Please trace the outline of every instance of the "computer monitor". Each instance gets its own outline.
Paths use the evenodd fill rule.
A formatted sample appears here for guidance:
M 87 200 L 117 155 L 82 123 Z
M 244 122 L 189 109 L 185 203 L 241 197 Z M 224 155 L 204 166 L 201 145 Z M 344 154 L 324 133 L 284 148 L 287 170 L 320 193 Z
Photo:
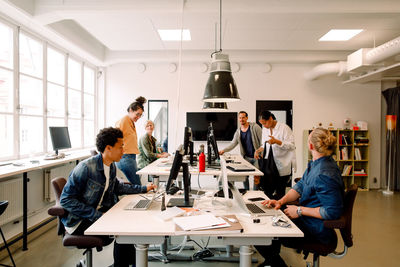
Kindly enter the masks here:
M 184 155 L 189 155 L 190 163 L 190 165 L 194 165 L 194 156 L 193 145 L 194 145 L 192 137 L 192 131 L 190 127 L 185 127 L 184 136 L 184 144 L 183 149 L 184 147 Z
M 170 172 L 166 187 L 166 191 L 168 194 L 172 194 L 176 193 L 176 190 L 172 190 L 173 184 L 176 180 L 182 166 L 183 172 L 184 196 L 184 198 L 171 198 L 166 206 L 171 207 L 175 206 L 180 207 L 193 207 L 194 199 L 189 197 L 190 189 L 190 182 L 188 162 L 183 162 L 183 157 L 184 151 L 181 144 L 175 152 L 174 160 Z
M 56 155 L 58 155 L 58 150 L 63 149 L 71 148 L 71 144 L 68 129 L 68 127 L 64 126 L 62 127 L 49 127 L 50 135 L 52 143 L 53 149 L 54 150 Z
M 216 139 L 215 137 L 212 123 L 210 123 L 209 127 L 208 125 L 207 142 L 207 161 L 210 166 L 212 163 L 212 161 L 218 160 L 220 159 Z M 212 151 L 214 155 L 214 157 L 212 157 Z

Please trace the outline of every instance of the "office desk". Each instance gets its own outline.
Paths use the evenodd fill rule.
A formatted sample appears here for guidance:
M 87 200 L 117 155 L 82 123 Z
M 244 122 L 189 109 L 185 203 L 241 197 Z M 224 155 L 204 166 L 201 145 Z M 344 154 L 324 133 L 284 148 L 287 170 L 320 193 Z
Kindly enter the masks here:
M 135 211 L 122 209 L 130 202 L 142 199 L 137 195 L 129 195 L 121 199 L 117 204 L 101 217 L 90 227 L 85 232 L 86 235 L 114 235 L 118 243 L 132 244 L 136 244 L 136 263 L 138 267 L 147 267 L 148 247 L 149 244 L 159 244 L 163 242 L 165 236 L 182 236 L 186 235 L 195 236 L 204 236 L 204 233 L 194 231 L 186 232 L 175 232 L 175 225 L 172 220 L 164 222 L 155 216 L 160 213 L 161 202 L 153 202 L 148 211 Z M 259 217 L 262 223 L 254 224 L 251 217 L 242 213 L 238 209 L 237 205 L 234 205 L 228 209 L 215 211 L 215 215 L 222 215 L 235 214 L 244 228 L 243 233 L 223 234 L 216 232 L 212 234 L 208 233 L 206 236 L 220 237 L 225 245 L 236 245 L 240 246 L 240 266 L 245 267 L 251 266 L 251 245 L 270 245 L 273 237 L 303 237 L 303 233 L 291 222 L 292 228 L 287 228 L 275 227 L 271 225 L 272 216 L 265 216 Z M 248 191 L 244 196 L 245 199 L 260 196 L 267 198 L 261 191 Z M 281 211 L 277 211 L 283 216 L 287 218 Z M 166 196 L 166 201 L 172 196 Z M 198 205 L 197 199 L 194 206 Z
M 152 175 L 165 176 L 169 176 L 170 172 L 171 166 L 165 166 L 165 163 L 173 164 L 168 159 L 162 158 L 158 159 L 136 173 L 139 175 Z M 234 162 L 239 162 L 251 168 L 255 168 L 255 171 L 243 172 L 235 172 L 227 168 L 227 175 L 230 181 L 244 181 L 247 175 L 252 177 L 257 176 L 263 176 L 263 173 L 248 162 L 240 155 L 233 155 L 229 158 L 234 160 Z M 199 172 L 198 165 L 195 166 L 189 166 L 189 171 L 191 175 L 202 175 L 219 176 L 221 173 L 221 169 L 207 168 L 205 172 Z M 227 167 L 233 164 L 231 163 L 227 163 Z
M 90 150 L 86 150 L 82 151 L 73 151 L 69 152 L 70 154 L 61 159 L 51 160 L 44 160 L 44 157 L 39 157 L 17 160 L 11 162 L 20 163 L 24 165 L 18 166 L 10 165 L 0 166 L 0 182 L 4 178 L 16 175 L 23 174 L 23 232 L 22 236 L 23 242 L 23 246 L 22 250 L 27 250 L 28 222 L 27 216 L 28 214 L 28 196 L 27 192 L 28 182 L 28 172 L 37 170 L 41 170 L 60 165 L 67 163 L 76 161 L 77 163 L 81 160 L 90 157 Z M 31 163 L 32 159 L 38 161 L 38 163 Z M 16 242 L 21 238 L 17 238 L 11 242 Z

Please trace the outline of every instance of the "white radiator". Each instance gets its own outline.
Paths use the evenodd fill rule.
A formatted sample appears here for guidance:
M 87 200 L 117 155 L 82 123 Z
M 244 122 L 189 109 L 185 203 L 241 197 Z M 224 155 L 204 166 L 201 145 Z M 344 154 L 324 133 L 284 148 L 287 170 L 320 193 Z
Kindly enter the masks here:
M 22 209 L 23 195 L 22 197 L 23 191 L 23 181 L 22 177 L 17 178 L 13 179 L 0 183 L 0 200 L 8 200 L 9 203 L 7 208 L 4 213 L 0 217 L 0 225 L 3 225 L 16 219 L 22 216 Z
M 45 169 L 43 172 L 43 179 L 44 177 L 43 183 L 44 187 L 43 194 L 44 192 L 43 200 L 47 202 L 51 202 L 55 201 L 55 197 L 52 185 L 51 184 L 51 180 L 57 177 L 62 177 L 67 178 L 69 173 L 71 170 L 71 164 L 67 164 L 62 166 L 49 169 Z

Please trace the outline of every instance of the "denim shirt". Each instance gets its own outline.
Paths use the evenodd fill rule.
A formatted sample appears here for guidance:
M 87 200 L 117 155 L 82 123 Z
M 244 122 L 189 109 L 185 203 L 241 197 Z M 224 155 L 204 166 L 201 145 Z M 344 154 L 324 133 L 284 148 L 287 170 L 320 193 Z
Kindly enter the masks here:
M 147 192 L 147 186 L 142 186 L 129 184 L 125 184 L 116 178 L 116 168 L 114 162 L 110 166 L 110 175 L 109 186 L 104 195 L 101 205 L 101 211 L 97 210 L 98 205 L 105 187 L 106 178 L 104 172 L 102 154 L 99 154 L 79 163 L 72 171 L 60 197 L 60 205 L 69 213 L 61 219 L 63 223 L 66 227 L 72 227 L 84 219 L 95 221 L 106 211 L 118 202 L 118 195 Z
M 297 191 L 300 195 L 299 201 L 301 206 L 313 208 L 320 207 L 319 213 L 323 219 L 320 219 L 307 216 L 303 216 L 299 218 L 301 222 L 313 236 L 322 242 L 327 243 L 331 241 L 334 236 L 333 230 L 323 227 L 323 220 L 331 220 L 338 219 L 341 215 L 343 211 L 344 191 L 344 186 L 340 171 L 335 161 L 330 157 L 322 157 L 309 163 L 307 169 L 302 178 L 298 183 L 294 185 L 293 189 Z

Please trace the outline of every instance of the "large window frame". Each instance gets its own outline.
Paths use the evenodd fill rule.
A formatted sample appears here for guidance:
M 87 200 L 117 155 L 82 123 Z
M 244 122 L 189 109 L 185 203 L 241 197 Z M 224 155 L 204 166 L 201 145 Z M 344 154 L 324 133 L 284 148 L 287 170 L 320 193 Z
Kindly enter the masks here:
M 53 149 L 48 145 L 52 143 L 48 135 L 48 121 L 55 119 L 63 120 L 65 126 L 68 126 L 69 119 L 68 108 L 68 65 L 69 59 L 72 59 L 80 64 L 81 80 L 80 82 L 81 86 L 80 94 L 81 98 L 81 112 L 80 116 L 75 118 L 81 125 L 81 129 L 80 136 L 81 142 L 79 146 L 73 147 L 69 150 L 78 150 L 93 147 L 93 142 L 89 144 L 84 144 L 84 126 L 85 116 L 84 112 L 85 108 L 84 97 L 84 68 L 88 68 L 92 70 L 94 74 L 94 79 L 93 81 L 94 93 L 89 95 L 94 99 L 90 110 L 93 112 L 93 118 L 86 120 L 93 124 L 93 141 L 98 125 L 97 107 L 98 103 L 98 85 L 97 78 L 98 68 L 92 64 L 77 56 L 73 55 L 69 52 L 55 44 L 25 28 L 16 25 L 0 17 L 0 23 L 12 29 L 13 35 L 13 57 L 12 68 L 0 66 L 0 70 L 12 71 L 13 83 L 13 111 L 0 111 L 0 115 L 12 116 L 13 126 L 13 140 L 14 138 L 13 152 L 11 156 L 0 156 L 0 161 L 11 160 L 30 157 L 31 156 L 39 156 L 47 153 Z M 19 41 L 20 33 L 41 43 L 43 51 L 43 69 L 41 78 L 35 77 L 20 71 L 20 45 Z M 41 81 L 43 98 L 43 113 L 33 115 L 27 114 L 23 114 L 20 109 L 20 94 L 21 90 L 20 81 L 20 75 L 22 75 L 39 80 Z M 32 116 L 36 118 L 41 118 L 43 122 L 42 134 L 43 140 L 41 151 L 36 153 L 20 153 L 21 144 L 20 139 L 21 130 L 20 125 L 21 117 L 28 117 Z M 64 83 L 60 83 L 48 80 L 47 72 L 48 66 L 47 54 L 48 48 L 60 53 L 64 56 Z M 64 91 L 64 106 L 65 114 L 53 116 L 48 114 L 48 85 L 52 85 L 62 87 Z

